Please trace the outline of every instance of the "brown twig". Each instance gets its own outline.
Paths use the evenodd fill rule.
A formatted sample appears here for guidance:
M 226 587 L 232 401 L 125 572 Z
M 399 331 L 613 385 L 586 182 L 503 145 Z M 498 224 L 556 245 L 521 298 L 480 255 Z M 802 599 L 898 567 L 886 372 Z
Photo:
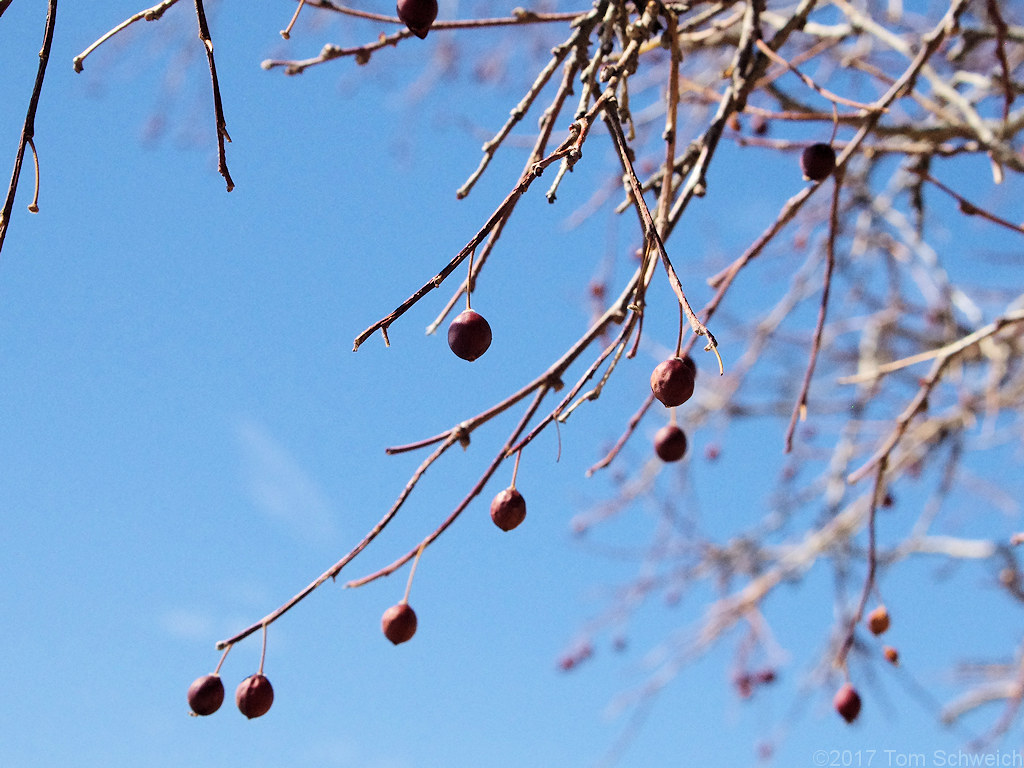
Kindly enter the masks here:
M 629 421 L 626 429 L 613 446 L 601 459 L 585 471 L 588 478 L 600 470 L 610 465 L 617 456 L 633 434 L 647 412 L 656 400 L 651 392 L 638 410 Z
M 206 52 L 211 78 L 215 112 L 217 141 L 218 145 L 218 170 L 225 180 L 228 193 L 234 189 L 234 183 L 227 168 L 225 141 L 231 141 L 227 131 L 214 57 L 214 47 L 210 34 L 203 4 L 203 0 L 195 0 L 195 5 L 199 29 L 199 37 L 203 44 Z
M 847 667 L 847 657 L 854 644 L 857 628 L 863 617 L 866 606 L 875 582 L 878 562 L 877 549 L 877 510 L 885 495 L 885 480 L 888 461 L 886 457 L 877 464 L 874 484 L 869 501 L 867 515 L 868 545 L 866 556 L 867 570 L 857 607 L 851 616 L 844 636 L 834 661 L 835 666 L 845 671 Z
M 348 8 L 321 0 L 306 0 L 307 4 L 370 20 L 404 25 L 400 31 L 387 35 L 381 34 L 374 42 L 352 47 L 344 48 L 331 44 L 324 45 L 317 56 L 301 60 L 286 60 L 266 59 L 260 65 L 265 70 L 284 68 L 286 75 L 302 74 L 307 69 L 342 57 L 354 57 L 358 64 L 367 64 L 372 53 L 383 48 L 395 46 L 402 40 L 414 36 L 398 18 Z M 545 23 L 558 23 L 571 22 L 588 13 L 586 11 L 552 14 L 544 14 L 525 11 L 508 17 L 441 21 L 435 21 L 430 28 L 431 32 L 471 29 L 482 29 Z
M 1015 97 L 1015 93 L 1011 77 L 1011 70 L 1006 51 L 1006 40 L 1008 32 L 1008 26 L 1001 14 L 997 0 L 986 0 L 986 11 L 995 29 L 996 35 L 996 53 L 1000 66 L 1001 81 L 1004 92 L 1003 117 L 1004 123 L 1008 121 L 1010 110 Z
M 791 62 L 781 57 L 768 45 L 763 40 L 757 39 L 756 44 L 758 49 L 776 63 L 785 67 L 795 74 L 804 84 L 834 104 L 841 104 L 863 110 L 869 111 L 877 108 L 873 105 L 867 104 L 848 99 L 838 95 L 818 85 L 808 76 L 803 73 Z M 880 111 L 887 111 L 885 108 Z
M 445 267 L 389 314 L 366 329 L 356 337 L 352 351 L 357 351 L 360 345 L 377 331 L 381 331 L 387 344 L 387 330 L 389 326 L 432 290 L 440 286 L 443 282 L 479 245 L 492 230 L 507 219 L 520 198 L 547 167 L 565 157 L 579 157 L 579 148 L 589 131 L 590 121 L 586 117 L 573 123 L 570 127 L 570 134 L 556 150 L 533 166 L 506 197 L 483 226 Z
M 510 455 L 509 450 L 535 414 L 548 390 L 548 387 L 542 387 L 538 392 L 516 427 L 506 441 L 503 447 L 471 489 L 443 522 L 414 548 L 388 565 L 363 577 L 347 582 L 344 586 L 348 588 L 359 587 L 378 579 L 389 575 L 402 566 L 418 552 L 432 544 L 462 513 L 481 492 L 498 468 Z
M 0 251 L 2 251 L 3 245 L 9 226 L 23 162 L 26 146 L 31 144 L 34 157 L 35 119 L 45 74 L 49 59 L 55 26 L 57 7 L 57 0 L 49 0 L 42 45 L 39 54 L 39 63 L 15 158 L 15 162 L 3 207 L 0 211 Z
M 178 2 L 178 0 L 161 0 L 163 1 L 130 17 L 103 35 L 73 59 L 73 67 L 75 72 L 83 72 L 83 62 L 91 53 L 108 40 L 139 20 L 152 21 L 160 19 L 166 10 Z
M 663 266 L 669 278 L 670 285 L 695 335 L 707 337 L 708 342 L 704 350 L 713 352 L 718 360 L 720 374 L 725 372 L 715 338 L 704 324 L 697 318 L 684 293 L 679 279 L 668 255 L 662 239 L 655 225 L 643 196 L 639 179 L 634 170 L 627 143 L 618 119 L 615 99 L 609 99 L 602 113 L 614 141 L 619 158 L 633 193 L 634 202 L 644 230 L 645 241 L 651 241 L 657 250 Z
M 1024 226 L 1014 224 L 1002 218 L 971 202 L 935 178 L 925 171 L 915 169 L 911 169 L 925 180 L 937 187 L 944 192 L 957 200 L 961 212 L 968 216 L 979 216 L 990 221 L 1020 234 L 1024 234 Z
M 827 240 L 825 272 L 823 280 L 822 296 L 808 362 L 799 394 L 784 439 L 784 451 L 789 454 L 792 450 L 793 438 L 798 420 L 803 421 L 806 417 L 808 396 L 817 360 L 820 353 L 835 263 L 835 246 L 839 225 L 838 214 L 842 175 L 841 169 L 834 177 L 833 193 L 830 211 L 829 231 Z

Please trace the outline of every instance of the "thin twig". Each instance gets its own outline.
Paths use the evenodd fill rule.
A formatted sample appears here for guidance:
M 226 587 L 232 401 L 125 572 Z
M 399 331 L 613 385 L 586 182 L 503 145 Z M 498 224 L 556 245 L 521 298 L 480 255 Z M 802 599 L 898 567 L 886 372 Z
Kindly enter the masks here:
M 694 333 L 709 340 L 704 350 L 713 352 L 718 360 L 720 373 L 724 373 L 723 363 L 717 348 L 717 341 L 705 325 L 697 318 L 684 293 L 680 281 L 670 260 L 661 237 L 656 228 L 643 196 L 640 183 L 629 156 L 628 146 L 618 119 L 615 99 L 609 99 L 607 105 L 601 112 L 613 138 L 619 158 L 633 192 L 634 201 L 644 229 L 645 240 L 652 241 L 657 250 L 673 291 Z
M 15 162 L 3 207 L 0 213 L 0 251 L 2 251 L 3 245 L 10 223 L 26 147 L 35 137 L 35 119 L 45 74 L 50 55 L 56 20 L 57 0 L 49 0 L 42 46 L 39 53 L 39 63 L 15 158 Z
M 829 230 L 826 251 L 826 262 L 821 301 L 808 362 L 805 372 L 800 392 L 793 410 L 784 440 L 785 454 L 792 451 L 793 438 L 798 420 L 805 420 L 809 391 L 821 345 L 825 324 L 835 262 L 835 247 L 839 224 L 838 216 L 839 200 L 842 181 L 842 170 L 834 176 L 834 186 L 830 213 Z
M 203 44 L 207 55 L 212 84 L 216 123 L 216 130 L 218 146 L 218 170 L 225 180 L 228 193 L 234 189 L 234 183 L 227 168 L 225 142 L 231 141 L 227 131 L 214 57 L 214 47 L 210 34 L 203 4 L 203 0 L 195 0 L 195 5 L 199 28 L 199 37 Z
M 589 120 L 581 119 L 572 124 L 569 135 L 558 148 L 547 157 L 534 164 L 529 173 L 525 174 L 498 207 L 483 226 L 445 267 L 389 314 L 366 329 L 356 337 L 352 351 L 357 351 L 360 345 L 377 331 L 381 331 L 387 344 L 387 330 L 389 326 L 432 290 L 440 286 L 443 282 L 479 245 L 489 233 L 509 216 L 519 199 L 542 173 L 546 167 L 571 154 L 579 154 L 578 146 L 585 138 L 589 130 Z
M 284 68 L 286 75 L 302 74 L 308 68 L 344 57 L 354 57 L 358 64 L 367 64 L 373 52 L 386 47 L 393 47 L 401 41 L 414 35 L 398 18 L 346 8 L 320 0 L 306 0 L 307 4 L 371 20 L 404 25 L 400 31 L 387 35 L 382 34 L 372 42 L 363 45 L 345 48 L 330 44 L 325 45 L 317 56 L 301 60 L 286 60 L 266 59 L 260 65 L 265 70 Z M 572 22 L 587 13 L 586 11 L 552 14 L 540 14 L 527 11 L 507 17 L 436 21 L 430 27 L 431 32 L 471 29 L 482 29 L 545 23 L 557 23 Z
M 130 17 L 103 35 L 73 59 L 73 67 L 75 72 L 83 72 L 83 62 L 91 53 L 108 40 L 139 20 L 152 21 L 160 19 L 165 11 L 179 1 L 177 0 L 163 0 L 163 1 Z

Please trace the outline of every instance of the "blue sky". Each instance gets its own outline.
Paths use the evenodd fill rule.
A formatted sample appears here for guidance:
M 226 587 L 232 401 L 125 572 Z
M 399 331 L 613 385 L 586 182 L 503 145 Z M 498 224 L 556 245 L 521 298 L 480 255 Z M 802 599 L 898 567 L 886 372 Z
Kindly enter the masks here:
M 87 8 L 64 3 L 36 126 L 43 175 L 39 215 L 25 213 L 32 182 L 23 176 L 16 214 L 0 257 L 0 506 L 6 550 L 1 568 L 0 766 L 304 766 L 413 768 L 598 764 L 630 721 L 608 705 L 643 679 L 658 643 L 694 624 L 703 610 L 698 594 L 671 608 L 655 600 L 628 627 L 629 646 L 615 653 L 609 635 L 595 637 L 595 657 L 569 675 L 556 662 L 638 565 L 572 539 L 570 519 L 609 493 L 607 479 L 584 480 L 584 472 L 633 411 L 647 375 L 646 362 L 562 429 L 560 461 L 552 432 L 523 456 L 518 485 L 530 505 L 527 523 L 509 535 L 496 532 L 479 502 L 421 559 L 411 598 L 421 626 L 413 642 L 394 649 L 380 636 L 379 614 L 403 595 L 406 570 L 356 591 L 329 584 L 271 628 L 266 670 L 277 696 L 270 714 L 250 723 L 228 701 L 215 717 L 188 718 L 184 691 L 220 658 L 213 643 L 266 614 L 343 554 L 387 510 L 421 455 L 386 457 L 383 448 L 438 433 L 537 375 L 578 334 L 587 319 L 586 284 L 601 271 L 603 255 L 631 243 L 633 225 L 598 217 L 574 232 L 562 226 L 590 198 L 588 167 L 568 178 L 555 207 L 532 195 L 507 230 L 508 258 L 495 259 L 473 300 L 491 322 L 496 340 L 488 354 L 469 366 L 421 331 L 449 297 L 445 286 L 390 329 L 390 349 L 376 336 L 353 354 L 352 337 L 396 305 L 463 245 L 515 181 L 522 159 L 504 151 L 467 201 L 453 193 L 477 163 L 480 138 L 503 121 L 522 76 L 514 68 L 500 89 L 475 83 L 464 68 L 422 95 L 441 35 L 376 55 L 364 70 L 345 60 L 290 78 L 258 68 L 272 54 L 313 55 L 325 41 L 371 40 L 373 23 L 317 25 L 307 13 L 286 45 L 276 36 L 291 10 L 218 5 L 210 10 L 226 110 L 235 190 L 228 195 L 215 168 L 208 79 L 188 6 L 174 7 L 161 22 L 137 26 L 72 71 L 71 58 L 117 22 L 140 9 L 121 0 Z M 988 573 L 974 565 L 953 574 L 963 591 L 946 585 L 923 607 L 920 586 L 934 581 L 933 565 L 910 566 L 904 586 L 890 592 L 895 616 L 914 617 L 915 632 L 897 635 L 906 658 L 922 660 L 903 672 L 876 669 L 861 722 L 849 729 L 830 710 L 828 688 L 803 687 L 832 621 L 832 584 L 826 570 L 771 598 L 790 619 L 781 624 L 786 653 L 777 687 L 742 702 L 728 682 L 733 643 L 688 668 L 657 699 L 622 759 L 625 766 L 741 765 L 754 761 L 756 743 L 777 742 L 776 765 L 813 765 L 815 750 L 873 750 L 873 765 L 897 765 L 901 757 L 959 749 L 965 734 L 934 727 L 935 712 L 912 694 L 915 680 L 949 691 L 948 665 L 957 648 L 994 656 L 1016 646 L 1021 614 L 982 585 Z M 382 540 L 346 572 L 356 577 L 390 562 L 430 531 L 469 487 L 513 425 L 510 416 L 475 436 L 471 451 L 452 453 L 435 468 Z M 749 171 L 742 156 L 725 159 L 706 211 L 678 237 L 708 257 L 757 232 L 801 181 L 785 177 L 790 159 L 777 159 L 779 190 L 743 182 Z M 10 165 L 33 76 L 44 15 L 36 3 L 15 2 L 0 19 L 0 162 Z M 696 436 L 684 473 L 688 498 L 714 511 L 753 521 L 782 461 L 772 455 L 743 484 L 700 461 L 710 436 Z M 256 670 L 260 644 L 255 637 L 233 649 L 222 671 L 230 697 L 236 683 Z M 654 532 L 652 516 L 640 509 L 639 525 L 616 523 L 606 544 L 641 544 Z M 758 439 L 742 431 L 728 438 L 735 457 L 760 455 Z M 740 221 L 722 220 L 712 195 L 739 202 Z M 586 152 L 598 169 L 611 159 L 605 136 Z M 979 606 L 1002 618 L 972 627 Z M 442 6 L 442 15 L 468 15 L 468 9 Z

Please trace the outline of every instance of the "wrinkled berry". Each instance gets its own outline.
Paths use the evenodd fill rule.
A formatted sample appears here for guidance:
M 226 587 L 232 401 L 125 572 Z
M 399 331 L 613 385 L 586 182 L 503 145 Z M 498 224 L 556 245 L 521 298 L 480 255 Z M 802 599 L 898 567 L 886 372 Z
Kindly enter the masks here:
M 257 718 L 265 714 L 271 707 L 274 697 L 273 689 L 268 679 L 260 673 L 248 677 L 241 682 L 237 688 L 235 696 L 238 709 L 249 719 Z
M 845 683 L 837 692 L 834 697 L 833 702 L 834 707 L 847 723 L 852 723 L 858 716 L 861 709 L 861 699 L 855 688 L 849 683 Z
M 490 507 L 491 520 L 503 531 L 510 531 L 522 523 L 526 515 L 526 502 L 520 492 L 512 486 L 499 492 L 492 501 Z
M 415 613 L 408 603 L 403 601 L 387 609 L 382 618 L 382 628 L 386 638 L 396 645 L 410 640 L 416 632 L 417 626 L 417 618 Z
M 683 430 L 675 425 L 667 425 L 658 430 L 654 439 L 654 446 L 657 456 L 665 462 L 672 462 L 681 460 L 685 455 L 687 448 L 687 438 Z
M 212 714 L 220 708 L 225 695 L 225 690 L 220 676 L 216 674 L 210 674 L 196 679 L 189 687 L 187 696 L 189 705 L 194 714 L 200 716 L 207 716 Z
M 867 619 L 867 625 L 872 634 L 876 635 L 881 635 L 889 629 L 890 625 L 890 617 L 885 606 L 877 606 L 869 615 Z
M 836 161 L 836 153 L 829 144 L 817 143 L 806 148 L 802 153 L 800 163 L 804 178 L 813 181 L 821 181 L 827 178 L 835 169 Z
M 473 310 L 467 309 L 458 315 L 452 322 L 448 330 L 448 342 L 451 349 L 458 357 L 468 361 L 474 361 L 486 352 L 492 342 L 492 334 L 490 326 L 482 316 Z
M 651 374 L 651 387 L 655 397 L 667 407 L 677 406 L 687 401 L 693 395 L 696 373 L 696 367 L 692 359 L 687 356 L 686 358 L 672 357 L 659 364 Z
M 399 19 L 416 35 L 421 39 L 425 38 L 438 13 L 438 5 L 437 0 L 398 0 L 396 9 Z

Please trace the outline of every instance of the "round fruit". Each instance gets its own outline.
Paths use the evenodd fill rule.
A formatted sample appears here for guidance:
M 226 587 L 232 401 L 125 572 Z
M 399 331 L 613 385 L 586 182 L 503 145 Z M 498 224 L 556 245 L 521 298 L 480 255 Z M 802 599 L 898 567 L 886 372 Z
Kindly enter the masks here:
M 207 716 L 212 714 L 220 708 L 225 695 L 224 685 L 219 675 L 215 674 L 210 674 L 196 679 L 189 687 L 187 696 L 189 705 L 194 714 L 200 716 Z
M 869 615 L 867 619 L 867 624 L 870 631 L 875 635 L 881 635 L 889 629 L 890 625 L 890 618 L 886 608 L 883 606 L 877 606 Z
M 897 649 L 891 646 L 885 646 L 883 649 L 883 654 L 887 661 L 894 666 L 899 666 L 899 654 Z
M 665 462 L 672 462 L 681 460 L 685 455 L 687 448 L 687 438 L 683 430 L 675 425 L 667 425 L 658 430 L 654 439 L 654 446 L 657 456 Z
M 836 153 L 829 144 L 817 143 L 806 148 L 802 154 L 800 164 L 805 179 L 815 181 L 822 181 L 832 173 L 836 164 Z
M 417 626 L 417 618 L 415 613 L 408 603 L 403 601 L 387 609 L 382 618 L 382 628 L 386 638 L 396 645 L 410 640 L 416 632 Z
M 499 492 L 491 502 L 490 511 L 492 520 L 502 531 L 510 531 L 522 523 L 526 515 L 526 502 L 520 492 L 512 486 Z
M 271 707 L 274 697 L 273 689 L 268 679 L 260 673 L 248 677 L 241 682 L 236 690 L 235 698 L 238 709 L 249 719 L 257 718 L 265 714 Z
M 858 716 L 861 709 L 861 699 L 855 688 L 849 683 L 845 683 L 837 692 L 834 697 L 833 702 L 834 707 L 847 723 L 852 723 Z
M 687 356 L 686 358 L 672 357 L 659 364 L 651 374 L 651 387 L 655 397 L 667 407 L 677 406 L 687 401 L 693 395 L 696 373 L 696 367 L 692 359 Z
M 415 34 L 421 39 L 425 38 L 438 13 L 438 5 L 437 0 L 398 0 L 396 8 L 397 14 L 401 21 Z
M 467 309 L 458 315 L 452 322 L 448 330 L 448 342 L 451 349 L 458 357 L 468 361 L 474 361 L 486 352 L 492 342 L 492 334 L 490 326 L 482 316 L 473 310 Z

